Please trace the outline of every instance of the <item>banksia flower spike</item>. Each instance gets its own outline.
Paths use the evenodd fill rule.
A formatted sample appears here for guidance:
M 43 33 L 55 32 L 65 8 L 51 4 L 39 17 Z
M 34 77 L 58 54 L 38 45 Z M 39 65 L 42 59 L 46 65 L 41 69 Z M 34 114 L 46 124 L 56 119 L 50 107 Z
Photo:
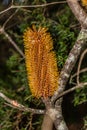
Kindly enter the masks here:
M 53 51 L 53 42 L 51 37 L 49 33 L 47 33 L 47 30 L 48 29 L 39 27 L 39 29 L 37 30 L 34 25 L 31 30 L 29 27 L 24 33 L 23 39 L 24 37 L 25 54 L 25 59 L 27 72 L 29 83 L 30 88 L 33 96 L 37 97 L 38 98 L 42 97 L 46 98 L 50 96 L 52 96 L 58 85 L 58 76 L 59 76 L 58 72 L 56 59 L 55 54 Z
M 82 2 L 82 4 L 83 6 L 87 6 L 87 0 L 81 0 Z

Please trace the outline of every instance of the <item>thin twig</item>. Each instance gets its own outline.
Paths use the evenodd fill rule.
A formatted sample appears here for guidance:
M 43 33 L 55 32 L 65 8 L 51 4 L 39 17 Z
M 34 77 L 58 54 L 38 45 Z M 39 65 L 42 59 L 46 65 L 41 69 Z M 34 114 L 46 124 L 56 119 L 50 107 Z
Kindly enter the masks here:
M 56 91 L 51 99 L 52 102 L 55 101 L 59 94 L 63 92 L 70 76 L 72 70 L 78 58 L 78 56 L 79 56 L 81 51 L 83 47 L 86 43 L 87 39 L 87 30 L 85 29 L 81 29 L 80 33 L 79 34 L 75 43 L 75 44 L 70 52 L 66 61 L 60 74 L 59 84 L 57 85 L 59 85 L 57 91 Z
M 16 101 L 9 98 L 1 92 L 0 93 L 0 97 L 4 99 L 8 104 L 7 105 L 14 108 L 24 111 L 29 112 L 36 114 L 44 114 L 44 110 L 35 109 L 31 108 L 28 108 L 21 104 Z
M 75 73 L 72 75 L 71 75 L 69 83 L 72 83 L 72 79 L 76 76 L 77 76 L 77 72 Z M 86 72 L 87 70 L 87 68 L 85 68 L 81 70 L 80 69 L 79 74 L 82 73 Z
M 6 25 L 12 18 L 18 11 L 20 9 L 16 9 L 14 13 L 4 22 L 3 27 L 4 29 Z
M 77 84 L 79 84 L 79 75 L 82 62 L 82 61 L 84 57 L 87 52 L 87 49 L 85 50 L 84 51 L 81 55 L 78 66 L 77 71 Z
M 5 28 L 0 28 L 0 33 L 4 35 L 15 48 L 22 57 L 25 58 L 24 54 L 21 50 L 12 39 L 8 33 L 3 29 Z
M 70 76 L 72 70 L 77 60 L 82 48 L 83 48 L 83 47 L 85 43 L 86 40 L 87 42 L 87 16 L 83 9 L 82 9 L 77 1 L 78 0 L 67 0 L 68 3 L 71 9 L 78 20 L 80 22 L 81 26 L 81 27 L 85 27 L 81 29 L 79 36 L 77 39 L 76 43 L 75 44 L 70 52 L 70 53 L 61 72 L 59 82 L 58 86 L 59 85 L 57 90 L 51 99 L 52 102 L 54 102 L 56 98 L 60 96 L 59 95 L 63 93 L 64 90 Z M 61 129 L 67 130 L 68 130 L 68 129 L 63 119 L 62 114 L 62 110 L 61 106 L 62 102 L 62 98 L 61 97 L 59 101 L 58 99 L 55 103 L 55 107 L 58 111 L 59 112 L 58 115 L 57 114 L 54 124 L 55 122 L 55 126 L 57 130 L 63 130 Z
M 17 5 L 12 5 L 8 8 L 0 12 L 0 14 L 2 14 L 12 9 L 20 8 L 18 9 L 23 8 L 33 8 L 44 7 L 52 5 L 61 4 L 68 3 L 66 1 L 62 1 L 60 2 L 55 2 L 47 3 L 39 5 L 23 5 L 15 6 Z
M 73 92 L 71 91 L 75 91 L 77 89 L 83 89 L 85 85 L 86 87 L 87 83 L 87 82 L 83 83 L 80 83 L 72 88 L 69 89 L 65 91 L 58 96 L 57 100 L 67 94 Z

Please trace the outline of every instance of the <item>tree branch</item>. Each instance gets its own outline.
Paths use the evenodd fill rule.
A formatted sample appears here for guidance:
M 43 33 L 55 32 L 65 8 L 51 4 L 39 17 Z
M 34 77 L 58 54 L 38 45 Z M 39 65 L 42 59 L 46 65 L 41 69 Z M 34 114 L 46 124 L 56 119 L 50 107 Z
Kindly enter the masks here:
M 0 12 L 0 14 L 2 14 L 12 9 L 20 8 L 18 9 L 23 8 L 35 8 L 44 7 L 52 5 L 61 4 L 68 3 L 66 1 L 62 1 L 60 2 L 53 2 L 39 5 L 21 5 L 17 6 L 12 4 L 10 7 Z
M 72 75 L 71 75 L 69 83 L 71 84 L 72 83 L 72 79 L 76 76 L 77 76 L 77 72 L 75 73 Z M 78 74 L 83 73 L 87 71 L 87 68 L 83 68 L 85 69 L 82 69 L 78 72 L 80 73 Z
M 34 114 L 44 114 L 44 112 L 46 111 L 37 109 L 29 108 L 28 108 L 14 100 L 11 99 L 6 96 L 1 92 L 0 93 L 0 97 L 4 99 L 8 104 L 7 105 L 14 108 L 18 109 L 22 111 L 30 112 Z
M 2 27 L 4 29 L 6 25 L 12 18 L 18 11 L 20 9 L 16 9 L 12 15 L 5 21 Z
M 86 86 L 87 86 L 87 82 L 83 83 L 80 83 L 72 88 L 69 89 L 65 91 L 58 96 L 58 99 L 63 96 L 65 96 L 65 95 L 74 91 L 77 89 L 83 89 L 85 85 Z
M 76 42 L 69 54 L 69 55 L 64 65 L 62 71 L 61 69 L 59 84 L 57 91 L 56 91 L 51 100 L 52 100 L 52 102 L 56 100 L 54 99 L 57 99 L 59 94 L 63 92 L 67 83 L 68 80 L 70 76 L 72 70 L 78 58 L 78 56 L 79 56 L 82 49 L 87 40 L 87 30 L 85 29 L 81 29 L 81 30 L 78 37 Z
M 68 80 L 70 76 L 72 70 L 77 60 L 79 55 L 80 55 L 81 50 L 86 42 L 87 40 L 87 29 L 86 31 L 87 25 L 87 18 L 86 14 L 83 9 L 82 9 L 77 1 L 78 0 L 67 0 L 68 4 L 70 7 L 72 11 L 80 23 L 82 27 L 81 31 L 80 32 L 76 42 L 75 43 L 75 44 L 70 52 L 68 57 L 62 70 L 60 74 L 59 85 L 57 91 L 56 91 L 51 99 L 52 103 L 56 102 L 55 103 L 55 107 L 58 112 L 58 114 L 56 116 L 55 123 L 54 121 L 56 129 L 59 130 L 68 130 L 68 129 L 64 121 L 62 114 L 62 107 L 61 109 L 62 98 L 58 99 L 60 100 L 56 100 L 58 97 L 58 95 L 62 94 L 64 90 Z
M 81 30 L 78 37 L 76 42 L 69 54 L 69 55 L 64 65 L 62 70 L 61 71 L 60 75 L 59 84 L 57 91 L 56 91 L 51 99 L 51 100 L 54 105 L 55 102 L 55 108 L 58 112 L 58 114 L 56 116 L 55 123 L 54 121 L 56 129 L 59 130 L 68 130 L 68 129 L 64 121 L 62 114 L 62 109 L 61 107 L 62 99 L 61 97 L 58 101 L 57 99 L 60 94 L 62 94 L 66 86 L 68 80 L 70 76 L 72 70 L 78 58 L 78 56 L 79 56 L 82 49 L 87 40 L 87 30 L 85 29 L 81 29 Z
M 24 54 L 21 50 L 12 39 L 9 34 L 5 31 L 3 27 L 1 27 L 0 30 L 0 34 L 3 34 L 14 47 L 20 55 L 24 58 L 25 58 Z
M 85 54 L 87 53 L 87 48 L 82 54 L 80 58 L 77 70 L 77 84 L 79 84 L 79 77 L 80 69 L 82 62 L 83 59 Z
M 74 15 L 77 19 L 81 25 L 82 27 L 87 28 L 87 15 L 83 9 L 79 4 L 78 0 L 67 0 L 67 2 L 72 11 Z

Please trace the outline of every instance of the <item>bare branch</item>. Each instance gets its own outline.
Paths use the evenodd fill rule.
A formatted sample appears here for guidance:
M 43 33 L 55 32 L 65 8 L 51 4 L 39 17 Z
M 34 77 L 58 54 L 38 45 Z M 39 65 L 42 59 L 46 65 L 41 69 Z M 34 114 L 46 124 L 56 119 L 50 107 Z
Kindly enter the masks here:
M 16 9 L 12 15 L 7 19 L 3 25 L 2 29 L 3 28 L 5 28 L 6 24 L 11 20 L 13 16 L 17 13 L 19 9 Z
M 73 13 L 81 25 L 82 27 L 87 28 L 87 15 L 83 9 L 79 4 L 78 0 L 67 0 L 67 2 Z
M 79 55 L 80 55 L 81 50 L 85 44 L 87 40 L 87 30 L 85 29 L 81 29 L 81 30 L 78 37 L 76 42 L 75 43 L 75 44 L 70 52 L 66 61 L 60 74 L 59 85 L 57 91 L 56 91 L 51 99 L 51 100 L 54 105 L 55 102 L 55 107 L 58 111 L 58 114 L 56 116 L 55 123 L 54 121 L 56 129 L 58 130 L 62 130 L 63 127 L 64 130 L 68 130 L 68 129 L 65 123 L 63 118 L 61 105 L 62 101 L 62 98 L 59 98 L 59 100 L 56 100 L 60 94 L 62 94 L 65 88 L 69 78 L 72 70 L 77 60 Z
M 18 109 L 22 111 L 30 112 L 34 114 L 44 114 L 44 112 L 46 111 L 37 109 L 29 108 L 28 108 L 21 104 L 16 101 L 9 98 L 2 93 L 0 91 L 0 97 L 4 99 L 8 104 L 6 105 L 10 105 L 8 106 Z
M 66 61 L 60 74 L 60 76 L 59 85 L 57 90 L 53 96 L 51 100 L 53 101 L 51 102 L 55 101 L 55 100 L 58 96 L 61 92 L 62 93 L 65 88 L 65 87 L 70 76 L 72 70 L 76 62 L 81 51 L 81 50 L 86 42 L 87 40 L 87 30 L 83 29 L 80 31 L 80 32 L 76 42 L 69 54 L 69 55 Z
M 39 5 L 23 5 L 15 6 L 17 5 L 12 5 L 8 8 L 0 12 L 0 14 L 2 14 L 12 9 L 14 9 L 19 8 L 17 9 L 24 8 L 35 8 L 44 7 L 52 5 L 61 4 L 68 3 L 66 1 L 63 1 L 59 2 L 53 2 Z
M 0 34 L 4 34 L 4 35 L 15 48 L 20 55 L 24 58 L 25 58 L 24 54 L 21 50 L 12 39 L 8 33 L 3 29 L 5 28 L 0 28 Z
M 76 76 L 77 76 L 77 72 L 75 73 L 72 75 L 71 75 L 69 83 L 72 83 L 72 79 Z M 87 70 L 87 68 L 85 68 L 81 70 L 80 69 L 79 74 L 82 73 L 86 72 Z
M 57 101 L 56 102 L 58 101 L 58 105 L 57 103 L 55 107 L 57 111 L 56 118 L 54 122 L 55 126 L 57 130 L 68 130 L 68 129 L 64 121 L 62 114 L 62 110 L 61 105 L 60 105 L 62 100 L 58 100 L 59 99 L 63 96 L 75 90 L 81 88 L 79 89 L 85 88 L 83 87 L 87 85 L 87 82 L 83 83 L 81 83 L 78 85 L 68 90 L 67 90 L 59 95 Z
M 68 127 L 67 127 L 63 117 L 62 110 L 62 108 L 59 102 L 62 100 L 58 100 L 59 101 L 57 106 L 56 104 L 56 107 L 55 107 L 57 111 L 57 112 L 54 123 L 55 125 L 56 130 L 68 130 Z
M 80 83 L 72 88 L 69 89 L 65 91 L 58 96 L 57 100 L 61 97 L 67 94 L 72 92 L 73 91 L 77 89 L 83 89 L 85 85 L 86 86 L 87 86 L 87 82 L 83 83 Z
M 52 102 L 55 102 L 55 108 L 58 110 L 59 114 L 57 114 L 55 122 L 54 121 L 57 130 L 68 130 L 68 129 L 64 121 L 62 114 L 62 107 L 61 109 L 62 98 L 60 98 L 60 99 L 56 101 L 56 100 L 58 97 L 58 95 L 62 94 L 62 93 L 64 90 L 68 80 L 70 76 L 72 70 L 77 60 L 79 55 L 80 55 L 81 50 L 86 42 L 87 40 L 87 18 L 86 14 L 83 9 L 82 9 L 77 1 L 78 0 L 67 0 L 68 3 L 74 15 L 75 15 L 82 27 L 81 31 L 80 31 L 79 35 L 75 44 L 70 52 L 70 53 L 60 74 L 59 85 L 57 90 L 51 99 Z
M 79 84 L 79 75 L 82 62 L 83 59 L 85 54 L 87 53 L 87 48 L 82 54 L 80 58 L 77 70 L 77 84 Z

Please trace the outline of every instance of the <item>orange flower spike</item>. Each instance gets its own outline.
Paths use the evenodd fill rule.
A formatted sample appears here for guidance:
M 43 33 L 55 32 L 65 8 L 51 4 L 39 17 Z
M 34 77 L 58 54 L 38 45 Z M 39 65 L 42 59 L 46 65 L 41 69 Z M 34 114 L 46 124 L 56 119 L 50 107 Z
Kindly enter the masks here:
M 23 38 L 24 38 L 25 52 L 25 59 L 27 72 L 28 78 L 29 83 L 32 94 L 34 96 L 38 98 L 41 97 L 48 98 L 46 97 L 52 96 L 58 85 L 59 74 L 58 71 L 56 59 L 55 53 L 52 51 L 53 47 L 53 42 L 51 37 L 49 33 L 47 33 L 47 30 L 48 29 L 39 27 L 39 28 L 37 31 L 34 25 L 33 28 L 33 29 L 28 28 L 25 32 Z
M 81 0 L 82 2 L 82 4 L 83 6 L 87 6 L 87 0 Z

